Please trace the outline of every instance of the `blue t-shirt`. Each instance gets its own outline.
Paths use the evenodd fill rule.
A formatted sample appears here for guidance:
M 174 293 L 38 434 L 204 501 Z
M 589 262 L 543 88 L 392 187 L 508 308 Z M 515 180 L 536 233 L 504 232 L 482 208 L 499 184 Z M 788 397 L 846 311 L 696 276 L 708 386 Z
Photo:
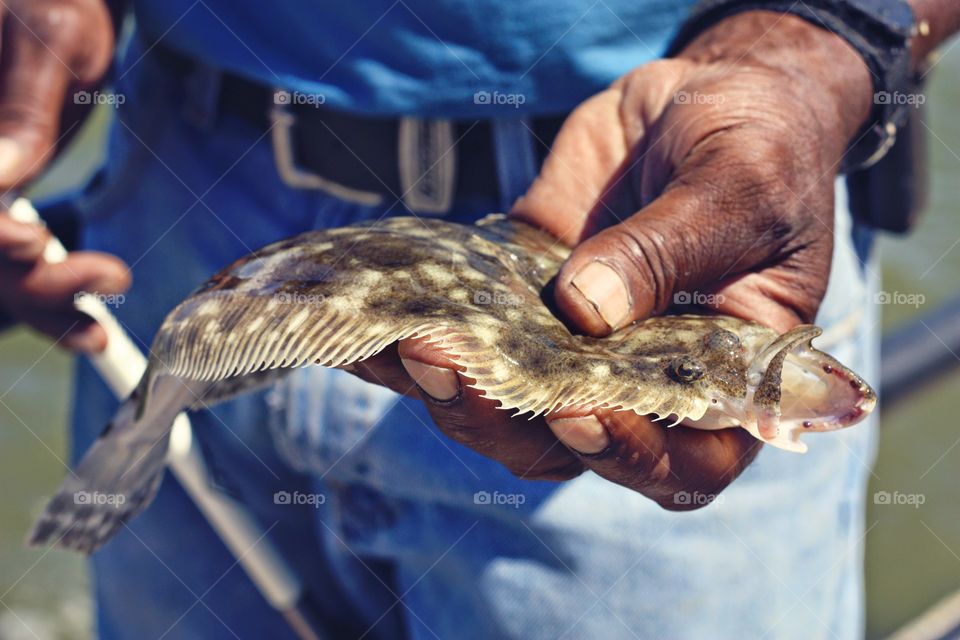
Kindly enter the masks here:
M 172 48 L 263 83 L 315 96 L 329 107 L 371 114 L 411 114 L 465 118 L 565 112 L 631 68 L 658 57 L 695 0 L 353 0 L 345 2 L 234 0 L 135 0 L 139 27 Z

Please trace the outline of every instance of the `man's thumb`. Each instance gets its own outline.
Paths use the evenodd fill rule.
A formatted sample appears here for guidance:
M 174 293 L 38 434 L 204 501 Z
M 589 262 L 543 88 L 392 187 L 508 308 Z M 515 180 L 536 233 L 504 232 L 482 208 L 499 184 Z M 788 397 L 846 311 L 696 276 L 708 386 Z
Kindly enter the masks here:
M 689 187 L 680 186 L 669 190 L 648 206 L 622 223 L 606 229 L 585 241 L 576 248 L 558 274 L 555 291 L 555 300 L 560 311 L 575 328 L 589 335 L 604 336 L 635 321 L 663 311 L 674 302 L 674 296 L 690 296 L 691 300 L 681 299 L 679 303 L 694 302 L 697 286 L 715 285 L 744 267 L 766 258 L 773 250 L 772 243 L 759 242 L 732 220 L 725 221 Z

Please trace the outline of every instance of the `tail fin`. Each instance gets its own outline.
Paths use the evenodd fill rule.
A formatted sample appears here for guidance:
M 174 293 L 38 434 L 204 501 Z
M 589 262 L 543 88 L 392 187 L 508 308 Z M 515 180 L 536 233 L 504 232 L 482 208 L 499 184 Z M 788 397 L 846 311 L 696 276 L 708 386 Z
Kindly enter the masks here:
M 36 523 L 28 539 L 31 546 L 51 545 L 91 554 L 110 539 L 124 523 L 147 507 L 155 496 L 163 476 L 171 426 L 175 417 L 191 399 L 190 390 L 185 381 L 163 375 L 156 382 L 147 403 L 143 384 L 121 405 L 112 421 L 52 498 Z

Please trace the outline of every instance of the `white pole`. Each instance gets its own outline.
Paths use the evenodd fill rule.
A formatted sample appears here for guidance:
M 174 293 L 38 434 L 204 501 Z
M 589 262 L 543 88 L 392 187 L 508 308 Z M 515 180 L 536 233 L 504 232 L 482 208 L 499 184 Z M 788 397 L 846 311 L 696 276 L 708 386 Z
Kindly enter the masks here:
M 265 532 L 245 508 L 225 494 L 214 489 L 208 470 L 194 438 L 188 416 L 181 412 L 173 423 L 167 465 L 271 606 L 281 612 L 302 640 L 321 640 L 313 612 L 300 581 L 267 537 Z M 90 316 L 104 328 L 108 339 L 105 351 L 90 357 L 94 366 L 118 398 L 125 399 L 134 389 L 146 368 L 147 360 L 104 303 L 94 296 L 80 296 L 75 303 L 78 310 Z M 9 206 L 9 216 L 23 223 L 43 224 L 30 200 L 20 197 Z M 51 237 L 42 256 L 49 263 L 63 262 L 67 256 L 67 251 L 56 237 Z

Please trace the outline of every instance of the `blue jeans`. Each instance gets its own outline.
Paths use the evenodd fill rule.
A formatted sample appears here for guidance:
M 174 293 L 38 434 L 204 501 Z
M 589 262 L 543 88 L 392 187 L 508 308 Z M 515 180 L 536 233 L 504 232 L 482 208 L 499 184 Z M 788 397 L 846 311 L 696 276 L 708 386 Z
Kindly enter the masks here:
M 320 601 L 334 637 L 405 638 L 858 638 L 862 636 L 862 564 L 865 487 L 874 452 L 875 420 L 839 433 L 809 436 L 810 453 L 801 456 L 767 447 L 715 504 L 691 513 L 669 513 L 641 496 L 589 473 L 565 483 L 521 481 L 497 464 L 446 438 L 434 427 L 422 405 L 337 371 L 308 367 L 267 393 L 250 395 L 195 415 L 194 428 L 221 487 L 247 504 Z M 114 253 L 132 265 L 135 285 L 117 315 L 145 349 L 167 311 L 217 269 L 265 243 L 309 229 L 344 225 L 383 216 L 385 209 L 346 203 L 322 192 L 291 189 L 278 179 L 269 138 L 239 119 L 219 118 L 200 126 L 183 118 L 183 105 L 198 100 L 178 77 L 160 67 L 151 53 L 125 74 L 119 88 L 126 96 L 111 138 L 108 164 L 82 196 L 85 247 Z M 101 638 L 292 638 L 283 621 L 270 609 L 176 482 L 167 476 L 155 503 L 92 559 L 98 630 Z M 834 338 L 822 346 L 875 382 L 877 344 L 875 306 L 866 304 L 874 284 L 863 246 L 858 251 L 841 190 L 837 210 L 836 250 L 829 291 L 818 321 Z M 79 362 L 74 410 L 75 452 L 83 452 L 105 424 L 118 403 L 86 362 Z M 457 202 L 453 219 L 469 221 L 501 205 L 495 194 L 489 201 Z M 275 505 L 276 491 L 322 494 L 322 504 Z M 505 164 L 522 155 L 505 146 L 498 155 Z M 501 136 L 503 145 L 527 143 L 519 137 Z M 481 501 L 482 492 L 509 499 Z M 518 175 L 519 167 L 503 166 L 504 174 Z

